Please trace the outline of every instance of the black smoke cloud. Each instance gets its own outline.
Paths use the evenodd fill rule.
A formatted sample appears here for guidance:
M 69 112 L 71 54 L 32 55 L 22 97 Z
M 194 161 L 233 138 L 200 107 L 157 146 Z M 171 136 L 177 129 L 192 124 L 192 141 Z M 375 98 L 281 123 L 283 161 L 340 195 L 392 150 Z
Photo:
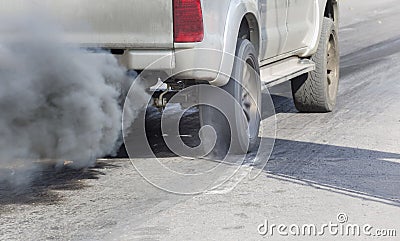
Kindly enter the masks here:
M 0 181 L 8 181 L 16 185 L 28 183 L 36 167 L 33 163 L 43 159 L 50 159 L 62 166 L 65 160 L 73 161 L 72 166 L 79 168 L 93 165 L 98 157 L 114 154 L 121 144 L 121 129 L 122 103 L 132 79 L 128 77 L 124 68 L 120 66 L 114 56 L 105 52 L 97 53 L 83 49 L 79 46 L 65 43 L 62 29 L 47 18 L 32 15 L 13 19 L 1 19 L 0 24 L 0 170 L 11 170 L 7 172 L 0 172 Z M 133 109 L 142 107 L 132 105 Z M 132 109 L 132 115 L 138 112 Z

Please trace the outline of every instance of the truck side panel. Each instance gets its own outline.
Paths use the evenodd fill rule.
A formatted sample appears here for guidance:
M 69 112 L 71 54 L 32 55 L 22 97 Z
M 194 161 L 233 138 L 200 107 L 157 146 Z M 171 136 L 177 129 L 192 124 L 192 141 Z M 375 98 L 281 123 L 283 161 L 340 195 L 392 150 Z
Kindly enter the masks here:
M 19 18 L 28 14 L 48 14 L 59 23 L 63 26 L 66 34 L 66 40 L 70 42 L 74 42 L 90 46 L 108 47 L 108 48 L 173 49 L 173 0 L 123 0 L 119 1 L 97 0 L 0 0 L 0 16 L 4 17 Z M 12 35 L 12 31 L 8 34 Z M 7 34 L 3 32 L 2 35 Z

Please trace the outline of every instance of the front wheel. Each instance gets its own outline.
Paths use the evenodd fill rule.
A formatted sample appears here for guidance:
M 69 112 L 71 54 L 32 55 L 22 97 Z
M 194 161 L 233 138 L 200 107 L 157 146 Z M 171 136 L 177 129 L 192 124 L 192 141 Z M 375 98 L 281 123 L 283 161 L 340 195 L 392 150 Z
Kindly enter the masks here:
M 339 81 L 339 58 L 338 39 L 335 24 L 330 18 L 324 18 L 321 36 L 317 52 L 310 59 L 316 63 L 316 69 L 310 73 L 297 77 L 292 80 L 292 92 L 295 105 L 298 111 L 303 112 L 331 112 L 335 107 Z
M 244 154 L 255 149 L 258 143 L 258 136 L 261 118 L 260 114 L 261 96 L 261 83 L 259 77 L 259 69 L 257 53 L 252 43 L 246 39 L 239 39 L 237 43 L 236 54 L 231 78 L 227 85 L 220 87 L 230 94 L 239 105 L 240 109 L 236 108 L 232 102 L 228 103 L 224 111 L 228 111 L 234 114 L 234 120 L 229 120 L 220 112 L 214 108 L 209 106 L 200 106 L 200 125 L 205 126 L 209 125 L 214 129 L 217 135 L 216 152 L 220 153 L 222 150 L 225 154 L 230 147 L 230 152 L 238 154 Z M 202 138 L 207 141 L 207 136 Z

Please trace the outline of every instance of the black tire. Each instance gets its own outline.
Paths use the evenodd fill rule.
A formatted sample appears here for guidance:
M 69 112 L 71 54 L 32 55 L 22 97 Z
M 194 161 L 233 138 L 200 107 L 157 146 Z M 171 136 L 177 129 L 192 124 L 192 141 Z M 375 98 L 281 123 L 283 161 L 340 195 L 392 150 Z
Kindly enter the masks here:
M 261 95 L 261 83 L 259 77 L 258 55 L 252 43 L 246 39 L 238 39 L 236 51 L 236 59 L 233 67 L 232 76 L 228 84 L 221 88 L 229 93 L 240 105 L 243 109 L 234 108 L 234 104 L 228 104 L 224 110 L 230 113 L 234 113 L 235 119 L 228 122 L 227 118 L 219 111 L 209 106 L 199 106 L 200 116 L 200 126 L 209 125 L 215 129 L 217 136 L 217 141 L 216 146 L 213 151 L 214 154 L 226 154 L 230 146 L 230 153 L 240 154 L 244 154 L 256 148 L 258 144 L 258 135 L 261 119 L 260 115 Z M 247 79 L 244 75 L 250 71 L 250 75 Z M 244 115 L 248 124 L 243 123 Z M 207 140 L 207 137 L 202 138 Z
M 320 41 L 317 51 L 310 59 L 316 64 L 316 69 L 310 73 L 294 78 L 291 82 L 294 102 L 297 110 L 301 112 L 331 112 L 334 108 L 336 104 L 336 100 L 339 82 L 339 59 L 338 40 L 335 23 L 329 18 L 324 18 Z

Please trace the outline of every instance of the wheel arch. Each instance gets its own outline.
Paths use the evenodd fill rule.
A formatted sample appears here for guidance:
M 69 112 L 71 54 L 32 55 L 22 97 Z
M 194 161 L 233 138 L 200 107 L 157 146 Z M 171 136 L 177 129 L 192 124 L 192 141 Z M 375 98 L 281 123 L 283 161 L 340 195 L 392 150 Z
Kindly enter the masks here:
M 334 21 L 336 26 L 338 26 L 339 15 L 338 10 L 338 4 L 337 0 L 327 0 L 326 3 L 324 13 L 324 17 L 330 18 Z
M 339 19 L 339 9 L 338 4 L 339 6 L 338 0 L 317 0 L 319 1 L 315 1 L 315 12 L 316 10 L 315 27 L 314 36 L 311 41 L 307 49 L 301 56 L 302 57 L 308 57 L 315 53 L 317 51 L 320 37 L 321 37 L 322 26 L 323 20 L 326 17 L 331 18 L 334 22 L 336 27 L 336 31 L 338 31 Z
M 244 39 L 248 39 L 254 46 L 258 54 L 260 50 L 260 30 L 258 22 L 256 17 L 251 13 L 247 13 L 242 19 L 238 33 L 238 38 Z
M 258 54 L 260 50 L 260 41 L 261 37 L 260 35 L 259 14 L 256 0 L 233 0 L 230 4 L 225 26 L 223 46 L 223 56 L 221 61 L 220 70 L 221 73 L 231 73 L 233 68 L 234 59 L 237 41 L 238 38 L 242 38 L 244 36 L 251 42 L 252 42 Z M 210 82 L 211 85 L 222 86 L 228 83 L 229 79 L 227 76 L 223 76 L 220 73 L 215 80 Z

